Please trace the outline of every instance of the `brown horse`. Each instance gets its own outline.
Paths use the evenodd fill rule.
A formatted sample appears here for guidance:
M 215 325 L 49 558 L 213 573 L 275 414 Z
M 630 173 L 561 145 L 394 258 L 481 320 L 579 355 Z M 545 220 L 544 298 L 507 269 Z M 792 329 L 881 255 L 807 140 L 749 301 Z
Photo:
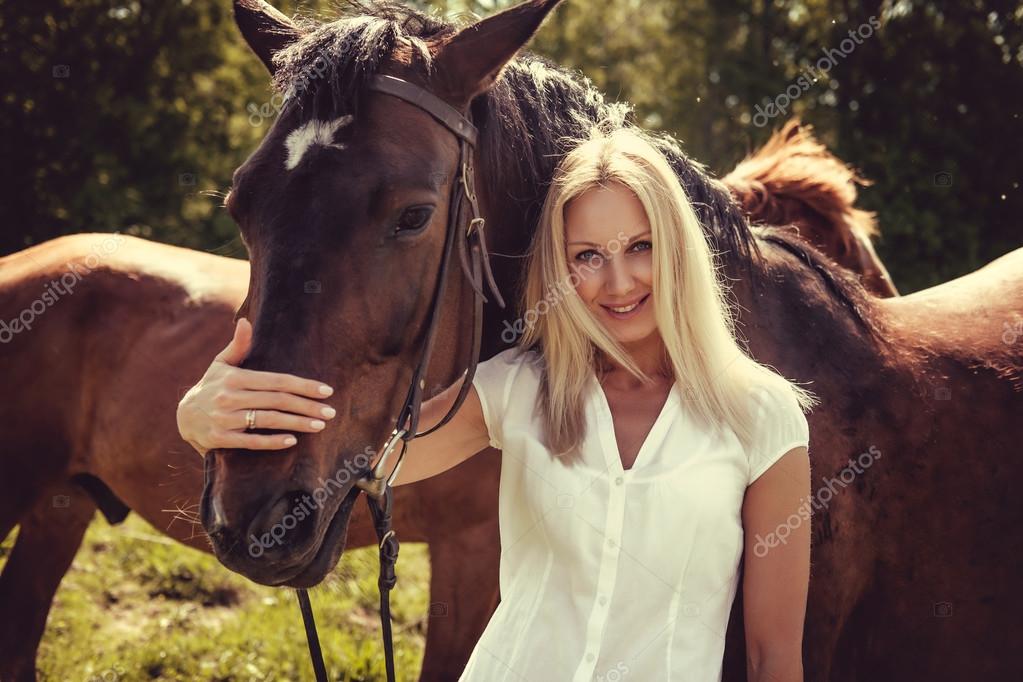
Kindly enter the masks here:
M 992 677 L 1019 664 L 1009 644 L 1018 602 L 1007 566 L 1019 547 L 1019 513 L 1006 505 L 999 483 L 1017 473 L 1010 460 L 997 472 L 959 455 L 975 421 L 958 391 L 979 391 L 970 404 L 985 418 L 984 452 L 1013 447 L 1021 434 L 1007 416 L 1019 408 L 1020 346 L 1003 342 L 1004 325 L 1017 323 L 1021 297 L 1019 254 L 982 271 L 953 297 L 876 302 L 812 250 L 780 234 L 751 235 L 736 205 L 701 170 L 664 142 L 681 179 L 702 204 L 701 217 L 718 246 L 736 246 L 728 266 L 732 274 L 749 273 L 736 287 L 754 352 L 797 380 L 813 380 L 826 405 L 811 417 L 815 473 L 836 474 L 869 443 L 887 456 L 815 516 L 815 563 L 807 625 L 807 679 L 844 679 L 908 675 L 954 679 L 967 669 L 947 665 L 928 651 L 956 651 Z M 331 271 L 307 253 L 282 253 L 302 239 L 274 240 L 275 219 L 257 214 L 287 195 L 259 200 L 284 173 L 268 167 L 290 132 L 279 123 L 236 178 L 235 194 L 245 194 L 240 216 L 254 265 L 128 239 L 78 282 L 75 295 L 35 306 L 45 287 L 63 275 L 68 263 L 85 264 L 106 235 L 82 235 L 39 246 L 0 262 L 0 321 L 24 317 L 33 328 L 13 332 L 0 352 L 8 385 L 32 386 L 0 407 L 10 450 L 1 463 L 2 480 L 19 482 L 0 506 L 0 532 L 22 519 L 20 537 L 0 583 L 2 613 L 33 614 L 0 634 L 4 655 L 41 628 L 51 596 L 97 503 L 114 517 L 125 512 L 114 493 L 161 528 L 168 528 L 167 498 L 187 508 L 195 500 L 198 459 L 177 436 L 171 415 L 179 393 L 192 384 L 231 333 L 226 321 L 242 297 L 241 277 L 252 276 L 248 305 L 267 368 L 286 370 L 304 349 L 311 352 L 309 375 L 334 382 L 341 421 L 385 435 L 383 401 L 400 402 L 404 376 L 383 382 L 360 376 L 389 367 L 408 376 L 408 359 L 372 356 L 387 331 L 364 328 L 383 321 L 420 328 L 396 298 L 410 294 L 360 276 L 402 254 L 343 254 L 380 219 L 368 219 L 354 187 L 343 197 L 330 195 L 338 168 L 292 214 L 297 235 L 316 237 Z M 487 451 L 446 475 L 397 490 L 398 533 L 406 539 L 424 539 L 447 547 L 454 575 L 430 589 L 448 589 L 447 616 L 431 618 L 423 678 L 448 680 L 459 671 L 493 604 L 475 595 L 496 593 L 496 514 L 497 453 Z M 526 132 L 545 128 L 555 135 L 609 110 L 590 87 L 528 58 L 509 63 L 502 78 L 473 107 L 484 132 L 478 176 L 493 245 L 501 254 L 521 254 L 530 233 L 515 216 L 534 215 L 557 147 L 541 135 L 531 153 L 510 163 Z M 245 507 L 257 506 L 260 486 L 276 486 L 292 468 L 302 485 L 317 486 L 318 473 L 301 470 L 300 461 L 330 474 L 352 456 L 329 451 L 348 438 L 339 427 L 328 444 L 302 441 L 283 463 L 248 454 L 218 453 L 211 479 L 227 519 L 245 521 Z M 371 143 L 397 139 L 374 173 L 409 155 L 421 164 L 446 144 L 442 128 L 374 95 L 365 102 Z M 418 14 L 391 9 L 362 26 L 373 33 L 343 44 L 358 55 L 371 41 L 394 39 L 393 48 L 412 43 L 405 36 L 447 37 L 444 30 Z M 293 29 L 277 14 L 241 7 L 240 21 L 257 52 L 268 56 Z M 475 30 L 525 39 L 548 7 L 533 2 L 516 12 L 493 16 Z M 449 318 L 447 343 L 437 348 L 441 385 L 458 375 L 459 325 Z M 969 302 L 949 340 L 931 337 L 927 310 L 940 316 L 960 298 Z M 729 631 L 728 679 L 743 678 L 740 600 Z M 957 554 L 935 560 L 939 540 L 987 552 L 979 564 Z M 430 239 L 422 268 L 384 268 L 428 281 L 440 245 Z M 482 64 L 501 41 L 481 40 L 456 65 Z M 320 197 L 344 203 L 344 221 L 326 229 Z M 436 628 L 463 631 L 459 647 L 437 652 Z M 517 276 L 517 258 L 495 263 L 506 292 Z M 371 541 L 358 512 L 352 516 L 348 545 Z M 352 323 L 361 290 L 374 296 L 363 327 Z M 997 288 L 997 308 L 981 309 L 971 294 Z M 499 348 L 500 318 L 490 318 L 487 356 Z M 941 501 L 976 497 L 976 508 L 952 513 Z M 971 628 L 988 628 L 988 650 L 971 648 Z M 949 381 L 908 400 L 906 394 L 944 375 Z M 464 84 L 472 75 L 445 69 L 435 77 Z M 458 577 L 491 585 L 476 592 L 471 581 L 456 601 Z M 168 529 L 186 542 L 193 530 L 184 522 Z M 343 319 L 310 311 L 333 306 L 349 312 Z M 388 203 L 401 186 L 386 183 L 378 201 Z M 287 325 L 289 314 L 301 326 L 274 335 L 272 324 Z M 452 302 L 464 301 L 464 285 L 451 281 Z M 339 24 L 320 31 L 324 40 L 353 26 Z M 423 135 L 412 140 L 398 136 L 412 122 Z M 553 99 L 552 110 L 539 109 L 538 89 Z M 246 468 L 268 480 L 245 486 Z M 346 541 L 333 532 L 330 555 Z M 330 161 L 328 148 L 310 151 Z
M 857 185 L 869 185 L 867 181 L 834 155 L 814 137 L 810 126 L 800 124 L 798 120 L 790 120 L 761 148 L 738 164 L 722 181 L 729 189 L 754 223 L 779 226 L 793 225 L 798 234 L 842 266 L 859 275 L 865 288 L 876 296 L 887 297 L 899 295 L 892 279 L 873 247 L 872 239 L 879 236 L 875 214 L 856 207 Z

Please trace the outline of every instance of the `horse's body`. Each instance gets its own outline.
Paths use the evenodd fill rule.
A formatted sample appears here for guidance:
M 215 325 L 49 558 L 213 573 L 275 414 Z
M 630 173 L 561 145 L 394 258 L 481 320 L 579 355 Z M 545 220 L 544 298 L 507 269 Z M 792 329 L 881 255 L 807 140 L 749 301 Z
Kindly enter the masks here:
M 1023 307 L 1023 253 L 1018 252 L 948 287 L 886 302 L 866 296 L 858 284 L 790 237 L 768 234 L 757 240 L 763 259 L 752 260 L 741 250 L 725 250 L 744 329 L 754 355 L 796 381 L 809 381 L 823 403 L 810 417 L 815 494 L 821 477 L 840 474 L 850 459 L 874 447 L 882 455 L 815 514 L 813 563 L 804 652 L 808 680 L 1006 678 L 1023 667 L 1011 643 L 1021 602 L 1010 568 L 1019 553 L 1021 512 L 1006 497 L 1008 482 L 1019 478 L 1021 464 L 1009 456 L 1023 439 L 1019 374 L 1023 364 L 1023 343 L 1003 343 L 1004 323 L 1015 324 Z M 10 447 L 3 463 L 3 480 L 18 480 L 18 490 L 0 506 L 0 532 L 22 522 L 22 532 L 0 584 L 3 612 L 35 614 L 35 629 L 94 509 L 80 487 L 91 487 L 96 500 L 110 500 L 98 480 L 162 529 L 169 526 L 166 508 L 194 509 L 201 477 L 194 454 L 180 441 L 173 423 L 174 403 L 228 339 L 230 313 L 241 301 L 245 264 L 131 240 L 115 254 L 123 262 L 83 278 L 74 296 L 56 303 L 3 349 L 3 375 L 11 385 L 39 386 L 1 408 Z M 460 670 L 493 605 L 497 574 L 496 492 L 499 455 L 487 451 L 445 475 L 396 491 L 397 532 L 406 539 L 423 539 L 447 549 L 453 576 L 435 566 L 431 600 L 447 604 L 449 649 L 437 650 L 443 618 L 431 618 L 424 678 L 451 679 Z M 482 148 L 481 188 L 495 253 L 520 255 L 530 239 L 521 218 L 534 216 L 544 178 L 501 185 L 485 175 L 510 147 Z M 76 253 L 83 256 L 91 245 L 85 236 L 49 243 L 1 262 L 0 319 L 11 320 Z M 725 196 L 678 152 L 671 159 L 688 189 L 695 192 L 707 230 L 737 229 Z M 222 498 L 226 481 L 270 465 L 253 454 L 217 456 L 215 482 Z M 725 679 L 742 679 L 745 673 L 740 598 L 730 620 Z M 267 331 L 257 323 L 254 350 L 264 367 L 288 368 Z M 252 289 L 259 278 L 254 267 L 247 302 L 257 320 L 276 308 L 278 291 Z M 501 350 L 502 315 L 489 309 L 483 357 Z M 501 258 L 494 265 L 504 291 L 516 283 L 522 259 Z M 352 517 L 347 547 L 371 541 L 365 518 L 357 511 Z M 8 642 L 36 645 L 26 624 L 0 632 L 4 653 Z M 180 267 L 161 266 L 157 277 L 138 275 L 164 253 Z M 460 368 L 452 358 L 432 381 L 454 380 Z M 30 652 L 19 649 L 15 661 L 30 679 Z M 73 490 L 69 507 L 54 507 L 50 496 Z M 203 305 L 190 294 L 203 280 L 210 285 Z M 540 69 L 536 65 L 508 75 L 515 84 Z M 185 540 L 194 530 L 186 522 L 168 527 Z M 240 514 L 242 499 L 227 506 L 229 515 Z M 579 88 L 550 73 L 558 87 Z M 752 262 L 755 278 L 738 276 Z M 260 250 L 258 266 L 266 268 L 268 253 Z M 716 246 L 729 245 L 729 236 L 720 233 Z M 54 357 L 56 371 L 40 371 Z M 18 591 L 32 585 L 36 598 Z M 225 294 L 214 293 L 221 276 Z
M 1006 333 L 1023 325 L 1023 248 L 971 274 L 929 290 L 894 298 L 865 298 L 857 305 L 877 332 L 869 336 L 849 329 L 850 317 L 801 306 L 796 301 L 813 297 L 811 281 L 778 280 L 773 305 L 744 318 L 769 321 L 767 329 L 751 332 L 753 353 L 797 381 L 808 381 L 823 401 L 810 417 L 813 494 L 822 505 L 814 511 L 811 579 L 804 643 L 807 680 L 1012 679 L 1023 669 L 1023 654 L 1014 643 L 1020 632 L 1015 615 L 1023 605 L 1023 593 L 1017 587 L 1023 540 L 1023 511 L 1010 488 L 1023 471 L 1019 455 L 1023 432 L 1023 337 Z M 742 658 L 727 656 L 726 679 L 742 679 Z M 740 641 L 738 605 L 730 625 L 730 651 Z M 867 452 L 873 456 L 857 470 L 848 462 Z M 850 334 L 859 341 L 851 345 L 838 337 Z

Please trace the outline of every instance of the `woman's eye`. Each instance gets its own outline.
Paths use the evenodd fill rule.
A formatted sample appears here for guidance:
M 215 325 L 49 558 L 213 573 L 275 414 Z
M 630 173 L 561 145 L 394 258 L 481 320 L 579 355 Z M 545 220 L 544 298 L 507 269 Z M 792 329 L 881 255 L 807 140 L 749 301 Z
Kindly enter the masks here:
M 595 265 L 600 264 L 603 260 L 603 256 L 598 252 L 594 250 L 587 250 L 576 254 L 576 260 L 585 262 L 591 265 Z
M 404 210 L 399 219 L 396 226 L 395 233 L 407 232 L 420 230 L 428 224 L 433 212 L 433 207 L 429 206 L 420 206 L 410 208 Z
M 650 241 L 642 240 L 634 244 L 631 250 L 637 251 L 641 251 L 648 250 L 652 248 L 652 244 Z M 642 246 L 644 248 L 638 248 Z

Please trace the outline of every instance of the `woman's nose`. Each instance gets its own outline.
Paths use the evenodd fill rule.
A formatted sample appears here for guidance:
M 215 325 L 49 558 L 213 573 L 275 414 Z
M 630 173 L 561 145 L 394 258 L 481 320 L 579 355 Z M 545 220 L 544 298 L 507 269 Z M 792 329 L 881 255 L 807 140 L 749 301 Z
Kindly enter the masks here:
M 614 296 L 622 296 L 627 294 L 632 291 L 635 285 L 635 278 L 624 258 L 618 257 L 611 257 L 605 264 L 606 273 L 605 288 L 608 294 Z

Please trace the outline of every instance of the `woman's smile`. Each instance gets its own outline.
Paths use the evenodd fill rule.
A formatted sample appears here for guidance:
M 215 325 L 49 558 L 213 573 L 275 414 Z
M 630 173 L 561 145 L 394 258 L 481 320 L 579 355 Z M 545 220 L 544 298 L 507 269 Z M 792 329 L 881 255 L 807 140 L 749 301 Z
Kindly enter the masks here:
M 610 318 L 618 320 L 625 320 L 630 319 L 641 312 L 649 297 L 649 293 L 640 298 L 630 303 L 616 304 L 612 305 L 608 304 L 600 304 L 600 306 Z

